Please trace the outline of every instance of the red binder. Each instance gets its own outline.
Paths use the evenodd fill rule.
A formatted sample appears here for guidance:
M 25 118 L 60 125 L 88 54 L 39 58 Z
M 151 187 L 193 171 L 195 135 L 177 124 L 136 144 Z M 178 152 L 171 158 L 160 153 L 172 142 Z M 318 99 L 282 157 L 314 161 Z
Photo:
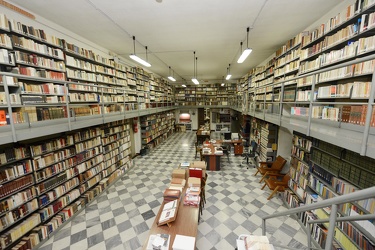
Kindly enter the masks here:
M 201 168 L 189 168 L 189 177 L 203 178 L 202 177 L 202 172 L 203 172 Z

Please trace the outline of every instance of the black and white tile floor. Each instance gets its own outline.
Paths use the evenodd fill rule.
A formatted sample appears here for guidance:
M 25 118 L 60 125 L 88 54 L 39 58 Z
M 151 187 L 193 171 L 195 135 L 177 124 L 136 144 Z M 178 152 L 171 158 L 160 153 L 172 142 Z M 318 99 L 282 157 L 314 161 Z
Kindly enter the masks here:
M 166 141 L 148 154 L 134 158 L 134 167 L 72 220 L 40 247 L 41 250 L 76 250 L 93 249 L 133 250 L 140 249 L 147 241 L 149 230 L 159 209 L 162 199 L 162 193 L 170 182 L 170 177 L 172 169 L 177 167 L 180 162 L 195 161 L 195 150 L 194 146 L 195 132 L 181 132 L 173 135 Z M 222 171 L 208 172 L 208 179 L 206 191 L 206 197 L 207 201 L 199 225 L 196 246 L 198 250 L 218 249 L 219 250 L 234 249 L 238 235 L 246 233 L 261 235 L 261 216 L 286 210 L 279 196 L 268 201 L 269 189 L 261 190 L 262 185 L 258 182 L 260 177 L 254 177 L 255 168 L 248 169 L 240 164 L 243 158 L 239 156 L 230 156 L 230 163 L 225 156 L 222 160 Z M 267 232 L 271 242 L 298 248 L 305 246 L 306 238 L 297 221 L 287 216 L 280 219 L 271 219 L 267 225 Z

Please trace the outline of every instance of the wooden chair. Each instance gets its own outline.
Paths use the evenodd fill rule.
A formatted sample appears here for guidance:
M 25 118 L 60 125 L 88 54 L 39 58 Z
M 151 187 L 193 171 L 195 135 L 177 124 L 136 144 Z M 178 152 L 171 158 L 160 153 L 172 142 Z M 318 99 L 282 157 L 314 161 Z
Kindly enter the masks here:
M 195 157 L 196 159 L 198 152 L 200 156 L 200 160 L 203 161 L 202 149 L 202 145 L 199 145 L 198 142 L 198 140 L 195 144 L 195 150 L 196 148 Z
M 284 175 L 278 174 L 273 174 L 268 176 L 270 177 L 264 181 L 265 183 L 261 189 L 263 190 L 266 187 L 264 186 L 268 186 L 270 190 L 274 190 L 273 191 L 267 199 L 269 200 L 278 192 L 284 192 L 288 187 L 288 183 L 290 179 L 290 177 L 288 174 Z
M 268 174 L 272 173 L 276 173 L 276 174 L 280 173 L 286 163 L 286 161 L 283 157 L 279 156 L 277 156 L 274 162 L 259 162 L 259 167 L 257 167 L 257 172 L 253 175 L 255 176 L 259 173 L 263 176 L 261 180 L 258 182 L 262 182 L 265 177 L 266 173 Z

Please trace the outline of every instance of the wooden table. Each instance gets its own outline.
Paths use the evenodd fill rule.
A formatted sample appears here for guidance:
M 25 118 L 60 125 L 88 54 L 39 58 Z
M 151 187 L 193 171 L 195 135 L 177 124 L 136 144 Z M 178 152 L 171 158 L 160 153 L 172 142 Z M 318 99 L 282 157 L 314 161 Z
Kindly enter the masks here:
M 220 169 L 220 158 L 223 154 L 224 153 L 219 154 L 215 154 L 215 147 L 213 144 L 209 143 L 210 144 L 204 144 L 202 151 L 202 155 L 203 155 L 207 164 L 207 170 L 215 171 L 219 171 Z M 209 148 L 211 149 L 211 153 L 209 154 L 205 154 L 203 150 L 205 148 Z M 215 145 L 219 145 L 221 143 L 215 143 Z
M 158 221 L 163 208 L 163 204 L 161 205 L 158 213 L 156 216 L 151 228 L 148 236 L 143 246 L 143 250 L 147 249 L 147 245 L 148 241 L 150 235 L 155 234 L 159 234 L 163 233 L 165 234 L 169 234 L 171 238 L 170 239 L 169 249 L 172 250 L 172 246 L 176 235 L 178 234 L 187 236 L 191 236 L 196 238 L 197 234 L 198 226 L 198 222 L 199 208 L 190 206 L 184 206 L 183 202 L 183 198 L 186 192 L 187 184 L 186 184 L 181 196 L 180 204 L 178 210 L 177 217 L 175 221 L 171 223 L 171 227 L 168 227 L 168 225 L 157 226 L 157 221 Z

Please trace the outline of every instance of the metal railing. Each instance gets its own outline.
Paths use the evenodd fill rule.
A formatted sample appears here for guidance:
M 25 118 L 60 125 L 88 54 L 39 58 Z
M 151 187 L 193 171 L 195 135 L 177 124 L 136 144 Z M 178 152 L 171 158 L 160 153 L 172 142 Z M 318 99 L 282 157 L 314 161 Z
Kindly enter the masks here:
M 337 217 L 337 211 L 338 205 L 362 200 L 366 199 L 375 198 L 375 187 L 369 188 L 347 194 L 336 197 L 300 207 L 290 209 L 286 211 L 277 213 L 262 217 L 262 234 L 266 236 L 266 220 L 283 216 L 287 216 L 294 215 L 304 212 L 322 208 L 331 207 L 331 212 L 329 218 L 324 219 L 310 220 L 307 223 L 307 234 L 308 240 L 307 245 L 307 249 L 323 249 L 321 248 L 316 248 L 312 247 L 312 236 L 310 230 L 310 224 L 324 223 L 329 222 L 329 225 L 325 244 L 324 249 L 328 250 L 332 248 L 334 233 L 336 222 L 347 221 L 353 221 L 368 220 L 375 219 L 375 214 L 358 215 L 354 216 L 349 216 Z M 366 230 L 363 230 L 360 232 L 372 242 L 375 242 L 375 237 Z M 288 249 L 296 249 L 286 246 L 279 246 Z

